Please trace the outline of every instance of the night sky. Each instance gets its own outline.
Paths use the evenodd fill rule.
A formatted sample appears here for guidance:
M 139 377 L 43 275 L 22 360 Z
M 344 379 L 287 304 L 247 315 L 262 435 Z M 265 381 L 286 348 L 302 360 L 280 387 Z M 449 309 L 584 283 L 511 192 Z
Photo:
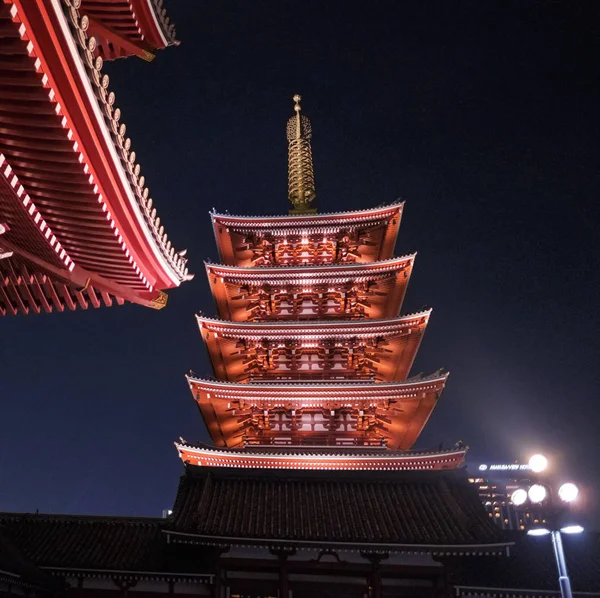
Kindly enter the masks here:
M 600 167 L 599 3 L 592 2 L 466 2 L 216 1 L 169 0 L 165 2 L 182 44 L 159 53 L 152 64 L 129 58 L 105 67 L 160 216 L 177 249 L 187 248 L 194 280 L 169 293 L 169 306 L 160 312 L 134 306 L 2 319 L 0 341 L 0 510 L 158 516 L 172 504 L 182 467 L 172 443 L 181 435 L 188 440 L 209 440 L 183 376 L 190 368 L 200 375 L 210 375 L 210 367 L 193 315 L 199 310 L 216 315 L 204 273 L 203 259 L 218 260 L 208 213 L 212 207 L 237 214 L 280 214 L 288 212 L 285 123 L 293 113 L 292 94 L 302 93 L 304 111 L 312 120 L 318 208 L 325 212 L 369 208 L 401 198 L 407 200 L 396 253 L 419 251 L 403 312 L 433 306 L 433 314 L 413 372 L 450 369 L 449 384 L 416 447 L 427 448 L 462 440 L 471 446 L 470 463 L 526 460 L 533 450 L 547 453 L 557 478 L 581 482 L 588 504 L 600 504 L 600 375 L 598 242 Z

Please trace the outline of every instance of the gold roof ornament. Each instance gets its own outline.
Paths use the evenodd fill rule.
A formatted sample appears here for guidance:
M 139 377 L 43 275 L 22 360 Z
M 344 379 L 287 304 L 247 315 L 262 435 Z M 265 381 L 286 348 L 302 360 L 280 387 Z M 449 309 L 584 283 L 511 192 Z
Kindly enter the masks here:
M 313 164 L 311 144 L 312 128 L 310 120 L 305 116 L 300 114 L 301 110 L 300 102 L 302 97 L 297 94 L 293 96 L 295 115 L 289 118 L 287 124 L 288 156 L 288 197 L 294 207 L 288 212 L 292 215 L 299 214 L 314 214 L 317 210 L 310 205 L 316 196 Z

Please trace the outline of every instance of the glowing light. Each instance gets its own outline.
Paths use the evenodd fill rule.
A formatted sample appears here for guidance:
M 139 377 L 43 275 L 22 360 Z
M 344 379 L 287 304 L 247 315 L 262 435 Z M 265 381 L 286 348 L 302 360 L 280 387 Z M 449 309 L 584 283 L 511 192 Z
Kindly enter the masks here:
M 568 482 L 561 485 L 558 491 L 559 498 L 565 502 L 571 502 L 576 500 L 579 492 L 578 488 L 573 482 Z
M 551 533 L 549 529 L 543 528 L 536 528 L 528 530 L 527 534 L 533 536 L 542 536 L 547 535 Z
M 536 503 L 540 503 L 544 501 L 547 495 L 547 491 L 545 487 L 539 484 L 535 484 L 529 488 L 528 495 L 531 502 Z
M 560 531 L 564 533 L 571 534 L 578 534 L 583 532 L 584 528 L 580 525 L 568 525 L 563 527 L 562 527 Z
M 519 506 L 525 503 L 527 499 L 527 491 L 521 488 L 519 488 L 513 492 L 511 496 L 511 500 L 514 505 Z
M 538 473 L 543 471 L 547 468 L 548 462 L 545 456 L 540 454 L 536 454 L 531 457 L 529 461 L 529 465 L 532 471 Z

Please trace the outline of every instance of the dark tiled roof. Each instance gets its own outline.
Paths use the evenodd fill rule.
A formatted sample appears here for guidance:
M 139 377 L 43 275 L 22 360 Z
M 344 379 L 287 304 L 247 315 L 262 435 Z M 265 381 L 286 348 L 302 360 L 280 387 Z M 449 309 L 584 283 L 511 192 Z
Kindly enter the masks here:
M 508 542 L 504 534 L 488 518 L 473 488 L 468 484 L 463 471 L 451 472 L 344 472 L 249 470 L 188 466 L 181 479 L 172 522 L 172 531 L 212 538 L 239 538 L 250 543 L 254 540 L 348 543 L 439 546 L 496 544 Z
M 454 585 L 478 588 L 492 588 L 547 591 L 558 593 L 558 576 L 550 536 L 535 538 L 519 535 L 515 546 L 510 549 L 510 557 L 487 556 L 489 557 L 452 559 L 446 561 L 452 572 L 448 578 Z M 577 536 L 563 535 L 564 550 L 573 592 L 592 592 L 600 595 L 600 535 L 596 533 L 585 533 Z
M 32 515 L 13 513 L 0 513 L 0 522 L 10 534 L 14 542 L 27 557 L 41 567 L 124 570 L 125 571 L 165 571 L 165 539 L 161 529 L 162 520 L 151 518 L 123 518 L 53 515 Z
M 7 529 L 0 524 L 0 579 L 4 579 L 10 583 L 51 590 L 56 586 L 55 581 L 48 575 L 39 569 L 35 564 L 25 557 L 25 556 L 13 540 Z

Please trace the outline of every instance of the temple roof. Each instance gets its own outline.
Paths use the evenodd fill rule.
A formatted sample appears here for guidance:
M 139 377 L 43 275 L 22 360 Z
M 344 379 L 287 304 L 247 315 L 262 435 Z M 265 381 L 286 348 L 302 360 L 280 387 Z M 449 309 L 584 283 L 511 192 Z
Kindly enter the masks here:
M 65 280 L 77 289 L 92 287 L 98 293 L 158 308 L 166 301 L 160 290 L 177 286 L 189 277 L 184 260 L 172 247 L 156 214 L 124 125 L 113 93 L 108 90 L 109 78 L 101 72 L 102 59 L 96 60 L 86 30 L 88 23 L 67 0 L 51 3 L 33 0 L 26 3 L 3 5 L 0 14 L 0 26 L 7 41 L 0 48 L 12 81 L 0 101 L 0 163 L 3 199 L 0 203 L 0 225 L 6 229 L 0 236 L 1 253 L 28 261 L 30 275 L 45 276 L 60 285 Z M 33 237 L 19 225 L 25 215 L 32 216 L 42 235 Z M 57 246 L 62 265 L 47 257 Z M 13 304 L 6 313 L 18 312 L 18 304 Z M 30 289 L 20 288 L 25 295 Z
M 34 588 L 49 591 L 58 589 L 59 584 L 49 575 L 41 570 L 30 560 L 25 555 L 13 540 L 9 531 L 5 526 L 0 523 L 0 582 L 5 582 L 11 585 L 23 586 L 26 588 Z
M 197 554 L 200 558 L 192 563 L 181 555 L 170 555 L 166 536 L 162 531 L 166 520 L 157 518 L 9 513 L 0 513 L 0 526 L 9 533 L 19 551 L 28 559 L 43 570 L 55 571 L 63 574 L 71 570 L 81 573 L 86 571 L 98 576 L 104 575 L 117 579 L 122 575 L 131 578 L 181 578 L 197 577 L 199 582 L 211 565 L 209 552 Z
M 64 567 L 86 569 L 107 569 L 137 571 L 154 571 L 161 570 L 164 558 L 162 536 L 160 528 L 161 519 L 153 518 L 128 518 L 58 515 L 32 515 L 16 513 L 0 513 L 0 523 L 9 530 L 15 542 L 26 555 L 39 566 L 48 567 Z
M 397 202 L 382 207 L 355 211 L 317 214 L 302 214 L 283 216 L 240 216 L 211 212 L 211 218 L 221 261 L 225 264 L 251 267 L 259 256 L 256 252 L 255 244 L 260 241 L 281 242 L 288 238 L 318 236 L 335 240 L 344 235 L 349 235 L 347 246 L 354 255 L 350 261 L 369 262 L 390 259 L 393 255 L 403 210 L 404 202 Z M 360 248 L 358 252 L 351 248 L 356 247 Z
M 402 380 L 406 378 L 414 360 L 431 312 L 427 310 L 393 319 L 344 321 L 336 320 L 324 321 L 246 322 L 231 322 L 197 316 L 200 332 L 207 346 L 216 377 L 223 380 L 240 381 L 278 377 L 289 378 L 316 379 L 324 377 L 334 379 L 364 377 L 372 377 L 378 381 Z M 308 354 L 314 354 L 313 360 Z
M 509 543 L 503 532 L 490 521 L 475 491 L 468 483 L 462 472 L 351 472 L 281 471 L 211 468 L 188 465 L 181 479 L 173 515 L 172 527 L 173 539 L 212 544 L 283 545 L 382 549 L 394 551 L 411 550 L 433 551 L 441 549 L 481 552 L 499 552 Z
M 429 551 L 437 554 L 446 568 L 449 583 L 458 596 L 491 595 L 500 597 L 531 596 L 554 598 L 558 595 L 557 577 L 551 543 L 548 538 L 532 539 L 520 533 L 503 532 L 488 521 L 464 484 L 452 484 L 452 475 L 444 474 L 431 489 L 426 482 L 416 482 L 423 474 L 402 474 L 395 484 L 386 483 L 391 474 L 370 474 L 366 477 L 342 475 L 346 479 L 320 480 L 312 473 L 312 482 L 295 475 L 282 482 L 289 498 L 316 496 L 316 502 L 308 505 L 306 515 L 316 514 L 314 518 L 304 517 L 303 502 L 286 504 L 278 491 L 268 496 L 274 500 L 273 517 L 262 519 L 263 511 L 247 512 L 239 502 L 252 490 L 262 497 L 275 476 L 268 473 L 263 481 L 251 482 L 256 476 L 238 475 L 238 484 L 228 475 L 191 480 L 190 467 L 180 483 L 175 514 L 170 519 L 10 513 L 0 513 L 0 570 L 6 571 L 4 580 L 35 589 L 57 589 L 47 572 L 63 574 L 70 572 L 114 579 L 183 579 L 202 583 L 214 569 L 215 551 L 209 546 L 194 546 L 189 543 L 218 544 L 251 544 L 247 530 L 259 529 L 281 538 L 272 543 L 286 546 L 313 545 L 324 548 L 327 541 L 303 540 L 331 532 L 333 542 L 347 530 L 349 537 L 359 538 L 358 548 L 374 547 L 361 539 L 373 529 L 375 534 L 366 540 L 378 541 L 397 530 L 409 530 L 392 539 L 394 544 L 381 547 L 386 551 Z M 600 595 L 600 538 L 597 533 L 585 533 L 576 537 L 564 536 L 565 554 L 574 594 Z M 450 546 L 435 544 L 400 544 L 408 535 L 416 533 L 442 540 L 460 533 L 467 540 Z M 376 501 L 382 496 L 386 499 L 376 505 L 374 517 L 353 516 L 342 518 L 349 508 Z M 330 506 L 331 495 L 341 486 L 340 491 L 351 488 L 337 514 Z M 197 533 L 214 530 L 244 532 L 235 538 Z M 407 482 L 414 488 L 409 493 L 403 492 L 396 506 L 394 495 Z M 303 514 L 294 521 L 292 530 L 286 515 Z M 486 540 L 487 545 L 472 545 L 472 537 Z M 236 506 L 228 520 L 222 519 L 225 510 Z M 302 532 L 296 537 L 284 539 L 294 529 Z M 502 547 L 509 543 L 510 557 L 503 554 Z M 216 504 L 220 495 L 227 503 L 221 508 Z M 463 522 L 464 516 L 473 522 L 467 529 Z M 357 544 L 348 543 L 343 548 L 356 550 Z M 252 507 L 258 499 L 253 498 L 247 504 Z M 379 505 L 390 506 L 391 510 L 380 509 Z M 327 508 L 321 513 L 318 509 L 322 504 Z M 428 506 L 432 493 L 436 498 Z M 245 522 L 244 513 L 252 514 Z M 460 521 L 460 531 L 453 527 Z M 382 521 L 383 531 L 376 525 Z M 223 495 L 230 488 L 233 494 Z

